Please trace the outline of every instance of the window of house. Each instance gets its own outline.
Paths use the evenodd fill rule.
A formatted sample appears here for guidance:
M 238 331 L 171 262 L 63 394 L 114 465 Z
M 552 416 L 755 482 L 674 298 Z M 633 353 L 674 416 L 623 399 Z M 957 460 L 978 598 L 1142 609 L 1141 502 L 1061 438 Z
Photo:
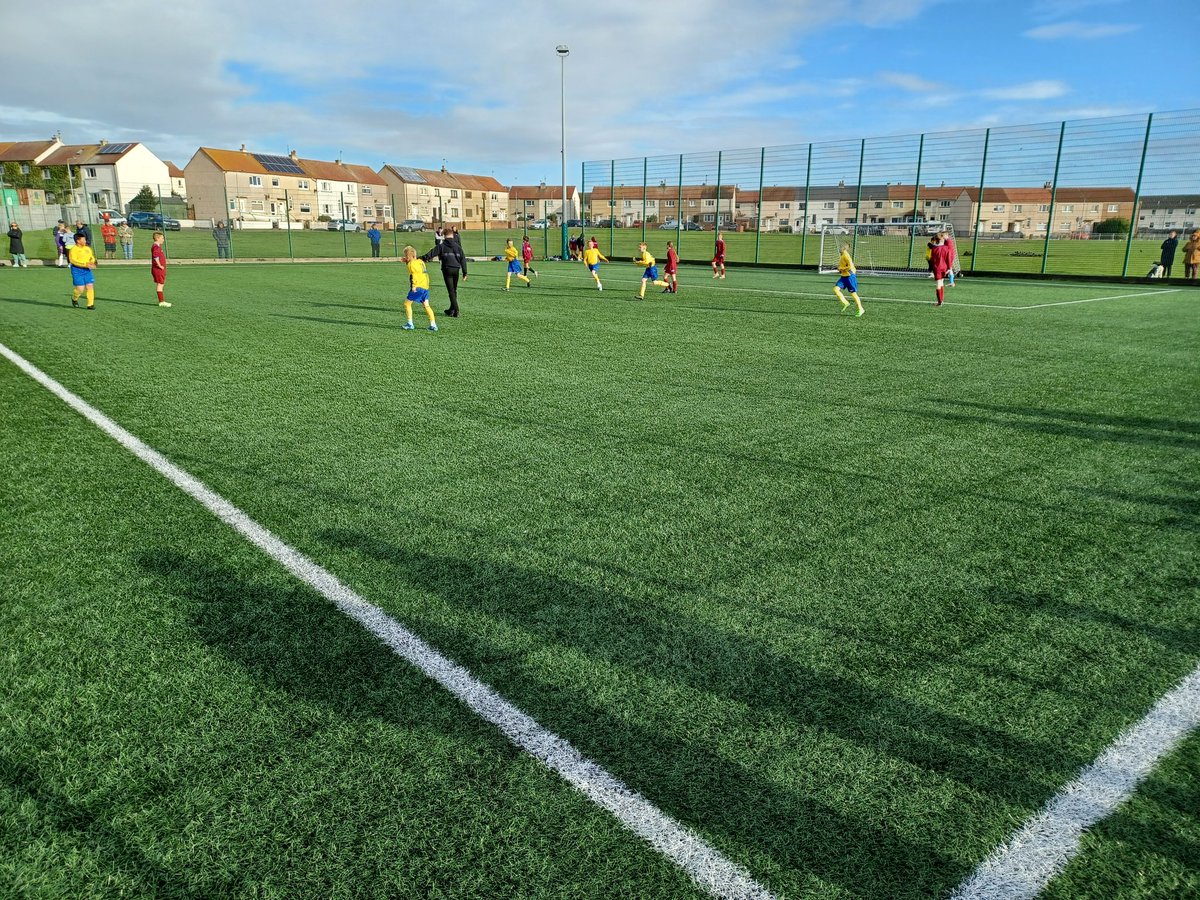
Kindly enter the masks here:
M 229 200 L 229 209 L 232 211 L 236 211 L 237 207 L 236 204 L 236 200 Z
M 891 208 L 896 209 L 903 209 L 903 201 L 891 201 Z
M 449 214 L 452 219 L 460 218 L 460 213 L 458 207 L 451 207 L 449 210 Z
M 779 202 L 779 209 L 790 209 L 790 202 Z
M 362 193 L 365 195 L 372 195 L 372 187 L 365 185 L 362 188 Z
M 1090 206 L 1090 211 L 1094 213 L 1098 213 L 1099 211 L 1099 204 L 1094 204 Z
M 1070 231 L 1072 227 L 1072 223 L 1068 222 L 1061 222 L 1060 225 L 1060 230 L 1066 231 Z
M 831 201 L 826 201 L 822 203 L 822 209 L 829 210 L 836 208 L 835 203 Z M 830 220 L 825 224 L 832 224 L 832 220 Z
M 706 199 L 704 202 L 704 207 L 715 207 L 715 200 L 710 200 Z
M 346 187 L 346 193 L 351 193 L 351 194 L 355 193 L 355 185 L 352 183 L 347 183 L 345 187 Z
M 101 195 L 99 192 L 93 192 L 91 195 L 92 201 L 96 204 L 100 206 L 102 202 Z
M 472 199 L 472 192 L 470 191 L 465 191 L 464 194 L 464 199 Z
M 714 215 L 710 213 L 703 214 L 703 221 L 708 222 L 712 222 L 714 219 Z
M 1193 215 L 1197 212 L 1196 208 L 1188 208 L 1185 213 L 1189 215 Z
M 666 200 L 664 205 L 668 208 L 674 208 L 676 204 L 676 200 Z
M 834 221 L 833 218 L 822 218 L 822 224 L 833 224 Z M 814 215 L 814 219 L 816 218 Z
M 1011 210 L 1015 213 L 1019 213 L 1023 211 L 1023 205 L 1019 204 L 1014 204 Z
M 1036 231 L 1047 231 L 1047 226 L 1045 222 L 1039 222 L 1036 226 Z
M 320 184 L 320 190 L 327 192 L 331 190 L 331 183 L 327 181 L 321 181 Z
M 623 200 L 623 208 L 628 209 L 630 209 L 633 203 L 629 200 L 625 200 L 624 202 Z
M 458 191 L 452 189 L 450 192 L 450 197 L 453 198 L 458 198 Z
M 30 174 L 30 165 L 26 163 L 22 163 L 20 167 L 21 174 L 26 175 Z M 88 169 L 89 177 L 94 177 L 94 169 Z
M 42 179 L 46 181 L 50 180 L 52 176 L 50 170 L 46 168 L 42 168 Z
M 302 179 L 298 181 L 298 189 L 309 189 L 309 183 L 306 179 Z
M 250 207 L 251 211 L 258 212 L 264 211 L 264 202 L 261 200 L 251 200 Z
M 847 207 L 850 209 L 857 209 L 858 205 L 857 201 L 848 202 Z
M 891 223 L 899 223 L 901 222 L 901 218 L 899 217 L 893 216 L 890 220 Z
M 250 175 L 248 179 L 249 186 L 262 186 L 262 180 L 260 176 L 256 175 Z
M 1049 212 L 1049 204 L 1038 204 L 1038 212 Z
M 300 203 L 299 206 L 299 212 L 306 214 L 311 214 L 311 204 L 307 203 Z
M 881 201 L 875 201 L 874 204 L 874 208 L 877 209 L 882 209 L 883 207 L 883 202 Z
M 781 218 L 779 221 L 780 226 L 787 226 L 790 224 L 789 219 L 785 218 Z
M 990 230 L 995 231 L 1000 231 L 1003 227 L 1003 223 L 999 222 L 992 222 L 990 225 Z
M 1001 204 L 992 206 L 992 212 L 1004 213 L 1006 209 L 1005 205 Z
M 97 178 L 97 172 L 96 168 L 87 168 L 86 173 L 88 178 Z M 28 174 L 28 166 L 24 166 L 25 174 Z
M 272 177 L 271 183 L 273 187 L 280 187 L 280 182 L 279 178 Z
M 952 205 L 952 201 L 947 200 L 943 200 L 939 202 L 939 207 L 944 208 L 950 208 Z
M 688 204 L 689 208 L 693 208 L 696 206 L 696 202 L 694 199 L 690 199 L 689 201 L 688 199 Z
M 331 214 L 331 208 L 330 204 L 322 204 L 322 213 L 327 215 Z
M 1074 204 L 1067 204 L 1062 207 L 1064 213 L 1074 213 Z

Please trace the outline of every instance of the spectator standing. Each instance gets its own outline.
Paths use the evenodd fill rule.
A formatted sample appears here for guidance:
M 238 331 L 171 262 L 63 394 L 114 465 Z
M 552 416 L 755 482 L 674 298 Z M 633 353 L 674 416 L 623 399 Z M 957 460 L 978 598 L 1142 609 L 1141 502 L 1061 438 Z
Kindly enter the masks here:
M 104 259 L 115 259 L 117 240 L 117 228 L 112 224 L 110 220 L 106 217 L 101 227 L 102 242 L 104 246 Z
M 23 233 L 18 224 L 14 222 L 10 222 L 10 227 L 7 233 L 9 241 L 9 250 L 13 263 L 14 267 L 23 268 L 28 268 L 28 264 L 23 243 Z
M 75 225 L 75 235 L 83 234 L 86 246 L 93 247 L 92 233 L 89 225 L 85 224 L 82 220 L 77 219 Z
M 123 222 L 118 231 L 118 236 L 123 249 L 123 254 L 125 259 L 130 260 L 134 258 L 133 249 L 133 231 L 127 222 Z
M 377 224 L 372 221 L 366 233 L 371 245 L 371 252 L 372 258 L 379 258 L 381 254 L 381 240 L 382 236 Z
M 1200 230 L 1196 230 L 1192 234 L 1184 249 L 1185 277 L 1189 280 L 1196 280 L 1197 276 L 1197 270 L 1200 265 Z
M 56 266 L 61 268 L 67 265 L 67 255 L 69 248 L 73 243 L 73 238 L 66 224 L 63 220 L 59 220 L 57 225 L 53 233 L 54 242 L 58 252 L 58 256 L 56 262 Z
M 231 258 L 230 247 L 230 235 L 225 223 L 223 220 L 218 220 L 212 231 L 212 235 L 215 241 L 217 249 L 217 254 L 219 259 L 227 259 Z
M 1167 238 L 1161 245 L 1160 263 L 1164 269 L 1162 278 L 1169 278 L 1177 249 L 1178 239 L 1178 232 L 1175 230 L 1171 230 Z

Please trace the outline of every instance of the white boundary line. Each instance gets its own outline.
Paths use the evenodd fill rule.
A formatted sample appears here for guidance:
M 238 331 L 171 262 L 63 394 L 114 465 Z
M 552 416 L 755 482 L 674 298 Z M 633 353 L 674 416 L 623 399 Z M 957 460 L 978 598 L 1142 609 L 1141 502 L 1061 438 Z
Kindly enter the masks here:
M 963 303 L 947 299 L 943 306 L 955 307 L 1017 311 L 1129 298 L 1151 296 L 1178 292 L 1182 290 L 1178 288 L 1083 299 L 1017 306 L 993 304 Z M 753 293 L 792 297 L 832 298 L 832 294 L 805 290 L 787 291 L 746 287 L 737 287 L 706 285 L 701 281 L 701 285 L 713 290 L 743 293 Z M 880 297 L 871 295 L 863 298 L 865 302 L 879 302 L 902 303 L 934 306 L 934 301 L 905 298 Z M 573 279 L 573 276 L 551 272 L 547 277 L 559 279 Z M 620 283 L 630 283 L 636 291 L 641 279 L 630 282 L 625 279 L 620 279 Z M 1053 285 L 1057 287 L 1074 287 L 1077 285 Z M 692 282 L 684 282 L 690 286 Z
M 983 861 L 975 871 L 951 896 L 950 900 L 1032 900 L 1078 853 L 1083 831 L 1116 811 L 1133 793 L 1160 760 L 1200 725 L 1200 665 L 1194 670 L 1157 702 L 1147 715 L 1117 738 L 1097 759 L 1054 796 L 1048 804 Z
M 741 867 L 725 858 L 719 851 L 573 747 L 568 741 L 547 730 L 465 669 L 449 659 L 320 566 L 297 551 L 191 475 L 184 471 L 0 342 L 0 354 L 215 515 L 377 637 L 393 651 L 433 679 L 483 719 L 496 726 L 511 743 L 537 759 L 687 873 L 701 887 L 717 898 L 769 900 L 774 896 Z

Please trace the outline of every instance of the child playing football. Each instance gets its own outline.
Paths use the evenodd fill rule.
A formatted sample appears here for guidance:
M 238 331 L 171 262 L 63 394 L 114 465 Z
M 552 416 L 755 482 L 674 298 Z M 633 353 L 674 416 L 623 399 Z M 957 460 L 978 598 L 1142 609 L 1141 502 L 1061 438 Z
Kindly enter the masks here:
M 602 260 L 608 263 L 608 260 L 598 249 L 594 242 L 587 247 L 583 254 L 583 259 L 596 284 L 599 291 L 604 290 L 599 275 L 599 261 Z
M 935 279 L 936 293 L 936 306 L 942 306 L 944 299 L 944 280 L 952 264 L 952 257 L 950 248 L 942 239 L 941 235 L 937 235 L 934 240 L 930 253 L 930 262 L 931 276 Z
M 410 278 L 410 289 L 405 300 L 406 325 L 402 326 L 404 330 L 414 330 L 413 317 L 413 303 L 417 302 L 422 304 L 429 320 L 429 330 L 434 332 L 438 331 L 433 310 L 429 300 L 429 289 L 430 283 L 425 264 L 417 255 L 416 250 L 411 246 L 405 246 L 402 257 L 406 263 Z
M 507 265 L 506 277 L 504 291 L 509 291 L 513 275 L 525 282 L 527 287 L 531 287 L 531 281 L 529 277 L 522 273 L 522 263 L 518 260 L 519 252 L 513 244 L 512 239 L 508 239 L 503 252 L 504 260 Z
M 164 233 L 156 230 L 153 234 L 153 241 L 151 249 L 151 271 L 156 290 L 158 306 L 164 308 L 169 308 L 172 304 L 164 300 L 164 293 L 166 273 L 166 257 L 163 249 Z
M 839 278 L 834 287 L 834 292 L 841 305 L 843 311 L 849 310 L 850 305 L 842 292 L 842 288 L 848 289 L 857 306 L 856 317 L 863 317 L 864 311 L 857 289 L 856 269 L 850 254 L 850 246 L 848 242 L 841 245 L 841 253 L 839 259 Z
M 655 258 L 648 253 L 646 242 L 641 242 L 639 246 L 640 256 L 634 258 L 634 262 L 644 267 L 638 299 L 644 299 L 647 283 L 651 281 L 658 286 L 667 287 L 668 283 L 659 279 Z
M 94 270 L 96 266 L 96 257 L 86 240 L 86 235 L 81 231 L 74 236 L 74 246 L 70 247 L 68 254 L 73 285 L 72 306 L 78 307 L 78 298 L 86 292 L 88 310 L 94 310 Z
M 677 273 L 678 265 L 678 257 L 672 241 L 668 241 L 666 260 L 664 268 L 664 280 L 668 282 L 669 287 L 665 288 L 663 292 L 678 293 Z
M 716 237 L 714 255 L 712 260 L 713 278 L 725 279 L 725 261 L 726 247 L 723 237 L 723 233 L 718 230 Z

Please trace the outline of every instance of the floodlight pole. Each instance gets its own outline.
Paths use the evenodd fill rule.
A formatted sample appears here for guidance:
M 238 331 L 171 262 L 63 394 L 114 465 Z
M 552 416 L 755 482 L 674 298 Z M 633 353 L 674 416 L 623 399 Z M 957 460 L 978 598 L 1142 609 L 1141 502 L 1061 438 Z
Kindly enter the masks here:
M 567 202 L 566 166 L 565 147 L 565 60 L 569 53 L 569 48 L 565 45 L 558 45 L 555 50 L 560 59 L 560 97 L 561 119 L 561 135 L 560 150 L 561 158 L 562 210 L 560 215 L 561 233 L 561 258 L 565 261 L 568 257 Z

